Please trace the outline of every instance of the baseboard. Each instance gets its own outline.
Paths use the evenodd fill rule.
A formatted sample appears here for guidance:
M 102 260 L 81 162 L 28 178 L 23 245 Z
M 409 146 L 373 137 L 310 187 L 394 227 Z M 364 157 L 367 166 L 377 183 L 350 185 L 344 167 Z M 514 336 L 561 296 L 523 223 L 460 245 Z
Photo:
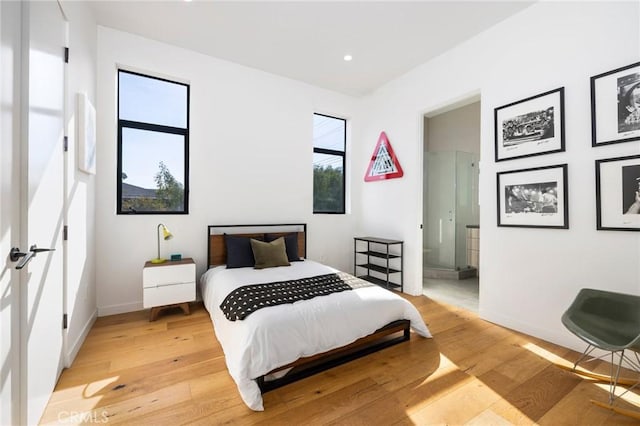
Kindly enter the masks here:
M 506 328 L 538 338 L 565 348 L 581 353 L 585 350 L 587 344 L 566 330 L 558 319 L 559 328 L 558 331 L 553 331 L 542 329 L 502 315 L 497 314 L 487 315 L 481 311 L 479 315 L 482 319 Z M 598 349 L 594 349 L 590 356 L 595 357 L 606 356 L 605 362 L 609 361 L 610 352 L 605 351 Z M 635 371 L 635 367 L 624 360 L 622 366 Z M 618 359 L 616 355 L 616 363 Z
M 480 303 L 479 316 L 482 319 L 506 328 L 520 332 L 546 341 L 560 346 L 580 352 L 584 350 L 584 343 L 574 336 L 564 328 L 558 317 L 558 330 L 552 330 L 544 329 L 528 323 L 523 322 L 518 319 L 495 313 L 489 313 L 482 309 L 482 303 Z
M 136 302 L 130 303 L 117 305 L 113 305 L 102 307 L 98 307 L 98 317 L 118 314 L 139 311 L 144 309 L 142 302 Z
M 67 353 L 67 367 L 69 367 L 73 362 L 92 327 L 96 320 L 98 316 L 98 310 L 96 309 L 91 316 L 83 328 L 80 334 Z

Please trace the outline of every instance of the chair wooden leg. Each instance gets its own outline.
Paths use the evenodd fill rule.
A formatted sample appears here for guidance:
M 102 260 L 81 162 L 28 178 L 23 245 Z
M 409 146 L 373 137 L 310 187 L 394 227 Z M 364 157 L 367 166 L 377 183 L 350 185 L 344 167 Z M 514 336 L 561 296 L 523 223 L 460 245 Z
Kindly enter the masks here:
M 604 408 L 619 414 L 638 420 L 640 420 L 640 412 L 632 410 L 625 409 L 617 407 L 594 400 L 590 400 L 591 403 L 602 408 Z
M 581 369 L 574 369 L 570 366 L 560 364 L 556 364 L 559 368 L 575 373 L 575 374 L 599 381 L 609 383 L 611 379 L 609 375 L 602 374 L 596 373 Z M 631 386 L 635 384 L 638 380 L 626 378 L 619 378 L 617 383 L 621 385 Z

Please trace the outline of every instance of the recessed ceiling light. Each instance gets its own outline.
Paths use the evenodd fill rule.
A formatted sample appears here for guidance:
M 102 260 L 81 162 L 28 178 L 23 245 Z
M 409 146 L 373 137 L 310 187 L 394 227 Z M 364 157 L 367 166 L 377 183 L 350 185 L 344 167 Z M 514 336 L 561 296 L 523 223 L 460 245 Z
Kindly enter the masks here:
M 352 55 L 346 54 L 348 55 L 345 55 L 343 59 L 346 61 L 351 61 L 353 59 Z

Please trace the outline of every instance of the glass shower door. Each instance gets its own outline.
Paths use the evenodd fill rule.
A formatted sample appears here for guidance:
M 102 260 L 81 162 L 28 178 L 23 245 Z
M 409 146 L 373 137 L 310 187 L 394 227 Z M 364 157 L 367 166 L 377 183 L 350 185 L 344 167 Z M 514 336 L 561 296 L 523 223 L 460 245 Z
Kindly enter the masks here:
M 456 226 L 455 249 L 456 253 L 455 266 L 456 269 L 463 269 L 467 267 L 466 244 L 466 237 L 467 225 L 479 225 L 478 184 L 479 177 L 478 166 L 478 155 L 471 153 L 459 151 L 455 153 L 456 159 L 455 170 L 456 168 L 456 216 L 455 220 Z
M 426 152 L 424 164 L 425 169 L 423 174 L 425 191 L 423 211 L 424 211 L 423 243 L 424 249 L 424 257 L 423 262 L 424 266 L 447 269 L 455 269 L 456 263 L 456 152 Z

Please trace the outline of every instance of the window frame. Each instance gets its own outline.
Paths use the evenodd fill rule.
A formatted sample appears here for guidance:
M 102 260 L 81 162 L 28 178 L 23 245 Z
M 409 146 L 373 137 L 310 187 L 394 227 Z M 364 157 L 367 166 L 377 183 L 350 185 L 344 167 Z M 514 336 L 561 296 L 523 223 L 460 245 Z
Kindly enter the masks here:
M 347 119 L 326 114 L 313 112 L 314 117 L 316 115 L 339 120 L 344 122 L 343 147 L 342 151 L 323 148 L 319 148 L 313 145 L 313 153 L 338 156 L 342 157 L 342 168 L 343 172 L 342 185 L 342 210 L 328 211 L 316 211 L 314 203 L 313 208 L 313 214 L 346 214 L 346 159 L 347 137 Z M 313 195 L 315 195 L 315 184 L 313 187 Z
M 116 215 L 151 215 L 168 214 L 170 215 L 189 214 L 189 134 L 190 112 L 190 85 L 185 83 L 119 68 L 117 68 L 117 165 L 116 186 L 117 198 Z M 123 182 L 122 175 L 122 156 L 123 152 L 122 147 L 122 136 L 124 128 L 149 131 L 184 136 L 184 188 L 183 209 L 179 211 L 131 211 L 122 209 L 122 186 Z M 120 118 L 120 77 L 121 73 L 125 73 L 175 84 L 181 85 L 186 87 L 186 128 L 168 126 L 138 121 L 126 120 Z

